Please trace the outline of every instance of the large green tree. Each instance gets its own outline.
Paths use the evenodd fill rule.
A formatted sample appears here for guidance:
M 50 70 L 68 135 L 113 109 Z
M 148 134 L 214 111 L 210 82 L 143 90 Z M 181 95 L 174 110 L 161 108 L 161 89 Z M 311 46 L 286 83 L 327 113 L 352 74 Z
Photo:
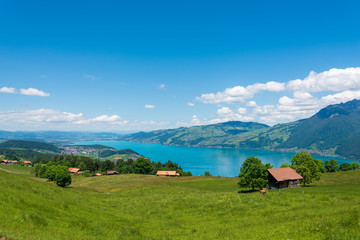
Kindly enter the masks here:
M 355 162 L 354 162 L 350 165 L 352 170 L 355 170 L 360 169 L 360 167 L 359 163 Z
M 338 170 L 339 169 L 339 165 L 336 159 L 331 159 L 330 161 L 328 160 L 325 161 L 325 167 L 328 173 L 329 172 L 334 172 Z
M 63 166 L 58 166 L 58 168 L 56 170 L 56 174 L 54 180 L 57 185 L 61 187 L 65 187 L 70 185 L 72 181 L 70 173 L 67 167 Z
M 260 159 L 252 156 L 245 160 L 240 169 L 238 187 L 242 188 L 260 189 L 268 186 L 268 181 L 267 177 L 268 175 L 267 168 L 273 167 L 269 164 L 264 165 Z
M 152 164 L 150 160 L 145 158 L 138 158 L 135 163 L 134 165 L 135 173 L 142 174 L 150 174 L 152 172 L 153 168 Z
M 308 153 L 304 152 L 300 152 L 300 153 L 295 154 L 292 159 L 291 158 L 292 163 L 291 167 L 297 171 L 303 178 L 301 182 L 304 186 L 314 181 L 315 180 L 319 180 L 321 175 L 321 172 L 314 158 Z

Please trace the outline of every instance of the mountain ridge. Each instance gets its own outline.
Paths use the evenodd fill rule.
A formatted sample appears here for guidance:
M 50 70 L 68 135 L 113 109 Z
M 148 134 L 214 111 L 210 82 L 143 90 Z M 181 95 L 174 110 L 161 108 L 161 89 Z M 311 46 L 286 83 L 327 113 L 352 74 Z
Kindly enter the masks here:
M 360 143 L 360 100 L 353 100 L 345 103 L 330 105 L 322 109 L 314 115 L 309 118 L 287 123 L 280 124 L 270 127 L 264 124 L 253 122 L 247 122 L 233 121 L 208 125 L 185 127 L 175 129 L 159 130 L 148 132 L 142 132 L 126 135 L 121 139 L 128 141 L 157 143 L 168 145 L 199 147 L 249 148 L 286 151 L 297 151 L 304 150 L 319 154 L 347 157 L 355 159 L 360 159 L 360 150 L 356 150 Z

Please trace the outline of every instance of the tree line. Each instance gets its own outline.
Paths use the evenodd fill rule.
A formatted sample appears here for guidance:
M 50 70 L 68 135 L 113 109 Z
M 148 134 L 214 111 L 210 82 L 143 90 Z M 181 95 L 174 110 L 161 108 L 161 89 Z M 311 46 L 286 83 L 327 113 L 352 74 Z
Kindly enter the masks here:
M 171 171 L 176 171 L 182 176 L 192 176 L 192 173 L 190 171 L 184 172 L 182 168 L 176 163 L 169 161 L 165 163 L 150 161 L 150 159 L 144 158 L 139 158 L 135 160 L 131 159 L 123 160 L 125 159 L 118 159 L 114 162 L 115 161 L 107 160 L 103 161 L 84 156 L 70 155 L 57 155 L 50 158 L 39 158 L 34 161 L 33 160 L 33 164 L 52 164 L 75 168 L 78 168 L 84 172 L 84 176 L 90 176 L 98 172 L 99 172 L 105 175 L 107 171 L 114 170 L 121 174 L 128 174 L 132 173 L 141 174 L 156 174 L 156 172 L 160 170 Z

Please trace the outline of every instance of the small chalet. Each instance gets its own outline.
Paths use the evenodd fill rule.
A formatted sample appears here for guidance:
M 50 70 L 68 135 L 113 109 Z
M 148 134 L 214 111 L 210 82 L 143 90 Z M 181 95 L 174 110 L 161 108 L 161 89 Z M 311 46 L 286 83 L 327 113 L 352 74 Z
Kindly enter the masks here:
M 157 171 L 157 174 L 155 175 L 160 176 L 172 176 L 176 177 L 181 175 L 175 171 Z
M 115 175 L 119 173 L 116 171 L 107 171 L 107 175 Z
M 24 166 L 31 167 L 32 165 L 31 161 L 23 161 Z
M 2 159 L 1 164 L 10 164 L 13 162 L 10 160 L 5 160 L 7 159 L 3 160 Z
M 289 167 L 284 167 L 286 168 L 281 168 L 267 169 L 268 173 L 268 179 L 270 188 L 283 188 L 300 187 L 300 180 L 304 178 L 300 175 L 293 169 Z
M 69 170 L 72 175 L 75 174 L 82 174 L 82 171 L 78 168 L 69 168 Z

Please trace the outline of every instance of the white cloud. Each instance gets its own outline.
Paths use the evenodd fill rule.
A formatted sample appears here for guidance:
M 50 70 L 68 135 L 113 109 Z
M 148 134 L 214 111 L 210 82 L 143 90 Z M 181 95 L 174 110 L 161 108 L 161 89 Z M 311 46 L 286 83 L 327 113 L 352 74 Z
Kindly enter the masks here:
M 159 87 L 159 89 L 165 89 L 166 85 L 164 84 L 160 84 Z
M 114 122 L 120 120 L 122 120 L 120 119 L 122 118 L 117 115 L 110 116 L 106 115 L 102 115 L 97 117 L 96 117 L 92 119 L 92 121 L 99 122 Z
M 16 89 L 15 88 L 3 87 L 1 88 L 0 89 L 0 93 L 12 93 L 12 94 L 16 93 Z
M 191 125 L 201 125 L 202 123 L 196 115 L 193 115 L 191 122 Z
M 324 107 L 325 106 L 332 104 L 336 104 L 353 100 L 354 99 L 360 99 L 360 90 L 356 91 L 353 91 L 347 90 L 345 91 L 331 95 L 329 95 L 325 96 L 320 99 L 320 106 Z
M 286 86 L 287 90 L 298 91 L 313 92 L 330 91 L 337 92 L 347 90 L 356 89 L 360 89 L 360 66 L 355 68 L 351 68 L 339 69 L 334 68 L 324 72 L 318 73 L 311 71 L 309 75 L 303 80 L 299 79 L 288 82 Z
M 264 84 L 258 83 L 253 84 L 246 87 L 240 86 L 236 86 L 232 88 L 227 88 L 222 92 L 202 94 L 201 96 L 196 98 L 196 99 L 205 103 L 209 103 L 214 104 L 223 102 L 230 103 L 243 103 L 246 99 L 253 98 L 256 93 L 263 91 L 267 91 L 276 92 L 285 90 L 285 83 L 281 83 L 272 81 Z
M 213 119 L 209 122 L 214 123 L 230 121 L 252 121 L 254 117 L 250 116 L 245 116 L 241 114 L 244 114 L 248 111 L 244 108 L 238 108 L 237 111 L 239 113 L 236 113 L 231 109 L 227 107 L 223 107 L 217 110 L 217 114 L 220 118 Z
M 99 78 L 95 76 L 94 75 L 84 74 L 83 74 L 83 77 L 87 79 L 93 80 L 97 80 Z
M 152 109 L 156 107 L 153 105 L 146 104 L 145 106 L 144 104 L 144 108 L 148 109 Z
M 188 102 L 187 105 L 193 107 L 191 106 L 195 106 L 195 104 L 190 102 Z
M 48 76 L 44 74 L 42 74 L 41 73 L 40 78 L 48 78 Z
M 18 111 L 4 112 L 0 112 L 0 116 L 1 122 L 6 123 L 12 122 L 23 123 L 29 123 L 27 124 L 36 123 L 58 123 L 71 122 L 76 121 L 82 118 L 83 114 L 81 113 L 76 114 L 48 109 L 40 109 L 36 110 Z
M 38 96 L 45 97 L 50 96 L 50 94 L 42 91 L 43 90 L 39 90 L 35 88 L 30 88 L 26 89 L 20 89 L 19 93 L 23 95 Z
M 237 110 L 238 113 L 241 114 L 246 114 L 247 113 L 247 109 L 245 108 L 239 107 Z
M 257 105 L 258 104 L 254 101 L 250 101 L 246 103 L 246 106 L 251 107 L 256 107 Z

